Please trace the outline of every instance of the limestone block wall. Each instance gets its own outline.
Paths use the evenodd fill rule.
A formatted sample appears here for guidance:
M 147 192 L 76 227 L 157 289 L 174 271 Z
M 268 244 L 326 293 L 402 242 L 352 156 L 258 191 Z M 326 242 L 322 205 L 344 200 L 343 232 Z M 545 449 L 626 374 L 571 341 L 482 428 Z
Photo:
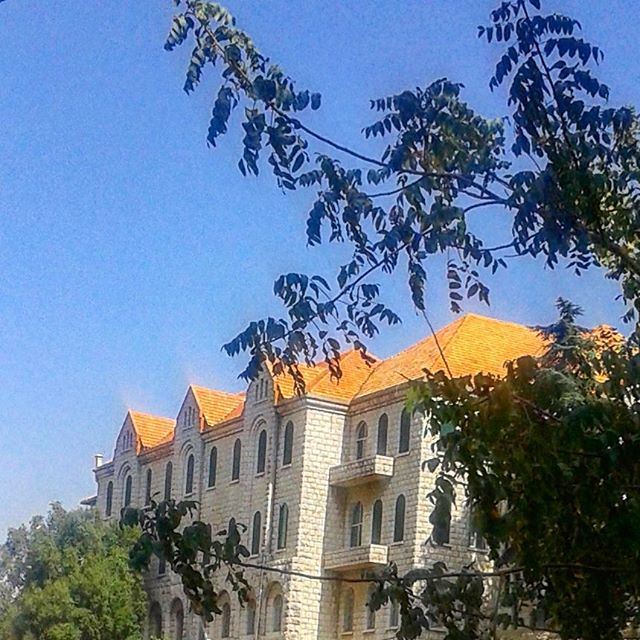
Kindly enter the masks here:
M 251 383 L 242 415 L 203 431 L 199 428 L 203 416 L 192 393 L 188 393 L 178 413 L 173 440 L 137 455 L 127 436 L 132 426 L 125 421 L 112 460 L 96 470 L 99 511 L 104 514 L 108 483 L 113 481 L 112 518 L 118 518 L 123 504 L 126 476 L 132 477 L 132 505 L 144 504 L 148 471 L 152 472 L 150 492 L 158 501 L 164 498 L 167 465 L 172 465 L 171 496 L 177 499 L 189 498 L 199 502 L 199 518 L 212 524 L 214 531 L 225 529 L 231 516 L 248 528 L 243 535 L 245 546 L 252 550 L 254 515 L 260 513 L 257 550 L 248 561 L 279 571 L 246 570 L 253 591 L 253 608 L 240 608 L 233 592 L 225 596 L 230 607 L 229 638 L 271 638 L 300 639 L 355 638 L 381 639 L 393 636 L 394 613 L 388 608 L 371 617 L 366 608 L 369 585 L 305 579 L 289 572 L 328 576 L 361 577 L 362 570 L 326 569 L 326 557 L 349 556 L 351 510 L 358 501 L 363 505 L 362 545 L 371 545 L 373 504 L 378 500 L 383 502 L 380 546 L 362 552 L 381 567 L 385 560 L 396 562 L 400 572 L 441 559 L 454 567 L 484 555 L 468 548 L 468 517 L 462 500 L 453 516 L 450 545 L 435 547 L 429 543 L 431 503 L 426 499 L 436 477 L 421 464 L 433 456 L 432 441 L 425 436 L 422 416 L 411 416 L 408 452 L 400 450 L 400 424 L 406 396 L 406 384 L 356 400 L 351 406 L 310 398 L 297 398 L 275 405 L 270 379 Z M 154 561 L 145 579 L 153 613 L 160 617 L 163 632 L 174 639 L 182 624 L 184 640 L 222 639 L 223 622 L 220 616 L 207 625 L 191 613 L 177 577 Z M 332 467 L 353 462 L 358 452 L 365 458 L 377 455 L 379 420 L 384 413 L 387 420 L 386 457 L 376 477 L 356 486 L 332 486 L 329 479 Z M 394 542 L 395 510 L 399 495 L 405 498 L 404 539 Z M 293 427 L 293 453 L 290 465 L 283 462 L 284 432 L 290 422 Z M 286 545 L 278 549 L 279 513 L 284 504 L 288 511 Z M 264 429 L 267 440 L 264 472 L 257 468 L 258 441 Z M 193 491 L 186 495 L 186 468 L 189 455 L 194 457 Z M 232 461 L 236 441 L 241 447 L 239 479 L 232 479 Z M 353 599 L 352 630 L 344 631 L 345 602 Z M 209 487 L 211 450 L 216 451 L 215 483 Z M 364 421 L 367 426 L 366 437 L 358 449 L 358 428 Z M 217 576 L 217 589 L 230 589 L 224 575 Z M 155 623 L 150 614 L 148 634 Z M 186 420 L 196 410 L 197 420 Z M 255 614 L 252 633 L 250 619 Z

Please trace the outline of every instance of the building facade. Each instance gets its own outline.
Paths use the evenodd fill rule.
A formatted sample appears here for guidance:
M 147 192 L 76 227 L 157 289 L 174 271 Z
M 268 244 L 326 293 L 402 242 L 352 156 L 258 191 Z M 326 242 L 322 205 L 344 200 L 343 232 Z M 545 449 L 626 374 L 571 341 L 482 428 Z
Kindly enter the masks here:
M 231 517 L 247 526 L 244 543 L 251 550 L 251 562 L 284 572 L 250 570 L 247 575 L 254 592 L 249 604 L 241 608 L 232 592 L 223 594 L 222 614 L 207 625 L 191 612 L 176 576 L 156 562 L 145 577 L 150 603 L 146 636 L 199 640 L 205 638 L 380 639 L 394 637 L 399 612 L 390 606 L 373 614 L 366 608 L 368 585 L 309 579 L 291 573 L 353 578 L 395 562 L 400 573 L 441 560 L 453 567 L 484 557 L 481 541 L 472 533 L 463 501 L 459 501 L 452 514 L 447 544 L 432 544 L 431 504 L 427 498 L 436 477 L 422 463 L 432 457 L 435 444 L 425 433 L 423 417 L 410 414 L 404 406 L 409 380 L 421 377 L 424 367 L 434 371 L 448 366 L 454 376 L 478 372 L 501 373 L 505 362 L 523 355 L 540 353 L 544 344 L 537 333 L 523 326 L 468 314 L 432 336 L 390 358 L 367 365 L 355 351 L 342 355 L 342 378 L 334 380 L 324 365 L 300 368 L 305 381 L 305 395 L 296 394 L 292 378 L 262 372 L 241 395 L 190 386 L 174 420 L 129 411 L 119 432 L 112 460 L 95 468 L 98 511 L 106 518 L 118 518 L 123 506 L 148 504 L 151 498 L 193 499 L 199 503 L 198 518 L 223 530 Z

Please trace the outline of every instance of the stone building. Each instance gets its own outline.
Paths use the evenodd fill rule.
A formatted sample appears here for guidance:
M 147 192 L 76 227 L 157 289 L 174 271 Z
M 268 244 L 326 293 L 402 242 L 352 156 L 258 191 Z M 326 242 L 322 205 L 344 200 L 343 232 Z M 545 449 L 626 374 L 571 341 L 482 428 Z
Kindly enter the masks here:
M 425 434 L 421 417 L 411 416 L 404 406 L 409 380 L 421 377 L 423 368 L 438 370 L 444 368 L 440 347 L 454 376 L 477 372 L 502 373 L 504 362 L 526 354 L 539 354 L 544 346 L 539 334 L 527 327 L 469 314 L 439 332 L 392 357 L 367 365 L 355 351 L 342 355 L 342 379 L 335 381 L 324 365 L 300 368 L 305 380 L 305 395 L 296 395 L 292 379 L 263 372 L 241 395 L 191 385 L 174 420 L 129 410 L 119 433 L 112 460 L 95 468 L 98 510 L 107 518 L 118 517 L 122 506 L 147 504 L 152 496 L 197 499 L 200 518 L 222 529 L 231 517 L 248 526 L 245 542 L 255 563 L 283 570 L 318 575 L 353 577 L 395 561 L 400 572 L 441 560 L 454 567 L 483 555 L 482 544 L 470 529 L 464 504 L 457 504 L 448 532 L 448 544 L 437 546 L 431 542 L 430 503 L 426 497 L 435 478 L 422 463 L 433 456 L 433 443 Z M 231 592 L 224 597 L 221 614 L 208 626 L 191 613 L 177 578 L 165 567 L 154 564 L 146 579 L 150 599 L 147 635 L 196 640 L 203 638 L 284 638 L 288 639 L 363 638 L 374 640 L 393 637 L 399 613 L 390 606 L 373 614 L 366 609 L 367 585 L 313 580 L 284 573 L 257 571 L 248 574 L 254 595 L 250 604 L 241 608 Z

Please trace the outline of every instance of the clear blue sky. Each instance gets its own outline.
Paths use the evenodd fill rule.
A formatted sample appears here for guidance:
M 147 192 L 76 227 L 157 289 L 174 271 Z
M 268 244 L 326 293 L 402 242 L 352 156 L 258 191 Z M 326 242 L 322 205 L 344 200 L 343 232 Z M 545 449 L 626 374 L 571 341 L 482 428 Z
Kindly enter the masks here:
M 0 499 L 0 535 L 57 499 L 70 506 L 93 492 L 92 453 L 110 454 L 127 407 L 174 416 L 189 382 L 227 389 L 242 388 L 236 377 L 244 363 L 224 357 L 219 347 L 249 320 L 278 310 L 271 293 L 273 279 L 283 270 L 324 271 L 328 253 L 304 247 L 304 217 L 309 194 L 281 195 L 268 177 L 244 180 L 236 168 L 240 138 L 230 135 L 215 152 L 206 148 L 205 135 L 212 82 L 188 98 L 181 90 L 187 50 L 168 54 L 162 48 L 172 8 L 172 2 L 80 1 L 24 3 L 12 0 L 0 4 L 1 43 L 0 48 Z M 228 6 L 266 52 L 303 85 L 323 93 L 324 109 L 313 117 L 314 127 L 364 148 L 358 130 L 369 121 L 368 100 L 446 76 L 466 83 L 466 97 L 488 116 L 505 114 L 501 95 L 490 96 L 486 86 L 495 54 L 475 38 L 477 28 L 497 0 L 422 0 L 310 2 L 229 0 Z M 578 280 L 566 272 L 545 272 L 541 266 L 523 261 L 492 282 L 492 315 L 532 324 L 552 321 L 554 299 L 562 293 L 588 309 L 586 322 L 617 324 L 621 310 L 613 301 L 616 290 L 596 273 Z M 601 75 L 612 85 L 612 102 L 640 103 L 638 20 L 640 4 L 637 0 L 562 2 L 563 9 L 581 19 L 588 35 L 607 52 Z M 405 312 L 403 326 L 387 332 L 371 346 L 378 355 L 388 355 L 425 335 L 423 321 Z M 431 271 L 429 297 L 432 318 L 439 327 L 452 319 L 447 308 L 440 263 Z M 399 280 L 386 292 L 401 310 L 406 293 Z

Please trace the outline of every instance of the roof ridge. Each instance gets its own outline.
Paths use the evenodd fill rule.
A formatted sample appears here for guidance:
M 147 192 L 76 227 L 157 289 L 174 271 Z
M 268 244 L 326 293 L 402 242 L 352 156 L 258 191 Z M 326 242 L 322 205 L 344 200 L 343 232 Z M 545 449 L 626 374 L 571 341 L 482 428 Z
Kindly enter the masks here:
M 196 390 L 200 390 L 209 392 L 225 394 L 231 396 L 236 396 L 241 394 L 245 392 L 232 392 L 219 389 L 215 389 L 207 387 L 193 383 L 189 384 L 189 388 Z
M 133 417 L 134 415 L 143 416 L 156 419 L 165 420 L 170 422 L 175 423 L 175 418 L 170 418 L 168 417 L 141 411 L 134 409 L 127 409 L 127 413 Z

